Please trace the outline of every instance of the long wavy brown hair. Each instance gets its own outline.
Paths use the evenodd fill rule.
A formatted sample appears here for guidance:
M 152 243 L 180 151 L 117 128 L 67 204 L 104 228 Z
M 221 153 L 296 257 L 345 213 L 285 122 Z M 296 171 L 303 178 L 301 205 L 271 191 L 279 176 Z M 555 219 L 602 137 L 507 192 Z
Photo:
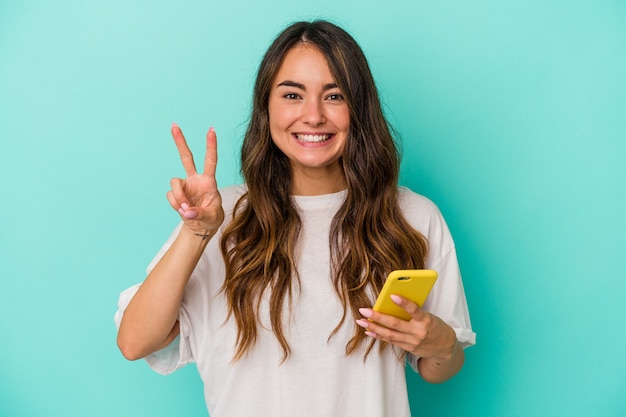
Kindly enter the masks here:
M 389 127 L 383 115 L 377 90 L 365 56 L 356 42 L 346 31 L 327 21 L 293 23 L 274 40 L 261 62 L 255 82 L 252 113 L 241 150 L 241 169 L 248 190 L 236 204 L 232 220 L 225 229 L 221 243 L 226 269 L 226 276 L 222 290 L 228 300 L 229 318 L 233 316 L 239 329 L 234 360 L 238 360 L 254 346 L 257 338 L 258 314 L 264 295 L 269 301 L 271 327 L 283 351 L 283 361 L 290 355 L 290 347 L 285 334 L 282 315 L 284 302 L 291 303 L 298 281 L 296 246 L 302 224 L 291 197 L 292 187 L 291 165 L 288 159 L 272 142 L 269 125 L 268 102 L 272 84 L 286 53 L 297 44 L 306 43 L 317 47 L 325 57 L 331 71 L 349 106 L 350 127 L 341 161 L 347 187 L 347 197 L 333 219 L 329 239 L 332 281 L 345 312 L 328 339 L 335 334 L 347 318 L 359 317 L 358 308 L 372 305 L 371 296 L 378 294 L 388 273 L 395 269 L 423 269 L 427 250 L 427 240 L 408 224 L 398 207 L 399 154 Z M 346 343 L 346 354 L 354 353 L 367 337 L 355 323 L 353 337 Z M 366 349 L 365 358 L 372 348 L 373 341 Z

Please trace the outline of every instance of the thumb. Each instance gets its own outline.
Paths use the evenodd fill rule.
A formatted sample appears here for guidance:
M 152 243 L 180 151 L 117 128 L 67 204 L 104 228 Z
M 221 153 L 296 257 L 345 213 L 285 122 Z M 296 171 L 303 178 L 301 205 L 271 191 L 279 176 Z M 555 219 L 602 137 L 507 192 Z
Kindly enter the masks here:
M 185 218 L 185 219 L 196 220 L 200 219 L 200 211 L 196 208 L 191 207 L 186 203 L 182 203 L 180 208 L 178 210 L 181 216 Z

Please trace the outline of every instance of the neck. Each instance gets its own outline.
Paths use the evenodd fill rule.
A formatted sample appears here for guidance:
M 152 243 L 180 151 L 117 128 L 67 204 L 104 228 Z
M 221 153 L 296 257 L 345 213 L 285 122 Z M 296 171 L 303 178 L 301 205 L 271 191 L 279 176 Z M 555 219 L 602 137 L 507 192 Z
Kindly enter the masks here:
M 311 196 L 335 193 L 346 189 L 346 185 L 345 178 L 341 169 L 336 170 L 331 170 L 321 173 L 317 170 L 314 172 L 299 170 L 293 170 L 292 193 L 294 195 Z

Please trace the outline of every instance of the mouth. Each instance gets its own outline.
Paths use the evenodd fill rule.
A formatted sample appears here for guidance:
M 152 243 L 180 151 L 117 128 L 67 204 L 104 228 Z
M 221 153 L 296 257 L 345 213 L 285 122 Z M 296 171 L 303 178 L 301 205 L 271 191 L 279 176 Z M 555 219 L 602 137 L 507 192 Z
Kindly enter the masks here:
M 295 137 L 298 141 L 306 143 L 322 143 L 327 141 L 334 135 L 328 134 L 294 134 Z

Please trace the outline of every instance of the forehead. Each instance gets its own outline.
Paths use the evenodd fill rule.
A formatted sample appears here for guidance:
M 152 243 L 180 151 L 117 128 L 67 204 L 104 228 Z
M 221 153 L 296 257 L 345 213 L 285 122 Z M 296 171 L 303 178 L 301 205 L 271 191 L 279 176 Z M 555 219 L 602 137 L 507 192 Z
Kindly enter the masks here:
M 298 81 L 321 82 L 325 83 L 334 82 L 334 78 L 331 72 L 326 59 L 319 49 L 315 45 L 304 43 L 299 43 L 290 49 L 284 56 L 275 78 L 277 83 L 287 80 Z

